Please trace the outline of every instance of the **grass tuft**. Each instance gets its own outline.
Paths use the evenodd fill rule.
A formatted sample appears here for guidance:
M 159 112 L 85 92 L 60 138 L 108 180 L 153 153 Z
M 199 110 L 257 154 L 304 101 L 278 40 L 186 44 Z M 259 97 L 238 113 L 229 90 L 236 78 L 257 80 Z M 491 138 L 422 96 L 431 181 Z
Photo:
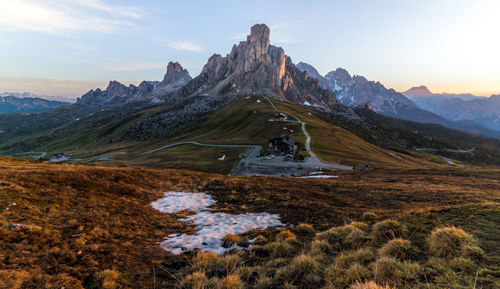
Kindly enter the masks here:
M 375 241 L 380 244 L 392 239 L 397 238 L 405 237 L 406 233 L 406 227 L 396 220 L 390 219 L 382 221 L 375 223 L 372 227 L 372 236 Z

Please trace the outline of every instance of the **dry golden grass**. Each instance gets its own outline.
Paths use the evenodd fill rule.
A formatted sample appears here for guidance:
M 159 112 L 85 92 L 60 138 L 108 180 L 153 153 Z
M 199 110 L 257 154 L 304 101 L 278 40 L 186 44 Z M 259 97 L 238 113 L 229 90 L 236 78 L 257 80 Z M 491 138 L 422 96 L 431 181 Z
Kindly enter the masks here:
M 315 245 L 324 258 L 315 262 L 332 262 L 339 249 L 344 249 L 346 236 L 360 229 L 374 236 L 364 225 L 355 224 L 343 225 L 358 219 L 366 212 L 375 212 L 376 220 L 426 214 L 445 209 L 450 210 L 466 205 L 488 202 L 497 204 L 500 199 L 500 171 L 495 169 L 455 170 L 405 170 L 393 171 L 375 170 L 367 172 L 339 173 L 339 179 L 321 179 L 259 178 L 258 182 L 253 178 L 216 175 L 190 171 L 123 168 L 32 162 L 0 157 L 0 288 L 79 288 L 104 285 L 119 288 L 131 288 L 170 287 L 184 279 L 182 268 L 191 265 L 191 257 L 174 256 L 160 248 L 158 243 L 171 233 L 194 233 L 194 228 L 178 220 L 186 213 L 164 214 L 153 209 L 149 203 L 162 197 L 165 191 L 207 192 L 217 200 L 213 210 L 230 213 L 259 212 L 279 213 L 284 223 L 313 225 L 320 232 L 315 239 L 327 241 L 332 250 L 324 249 L 319 243 Z M 305 248 L 310 248 L 311 235 L 303 235 L 294 229 L 297 241 L 277 241 L 274 231 L 255 233 L 252 238 L 260 234 L 260 251 L 253 248 L 248 254 L 255 254 L 255 263 L 245 264 L 252 268 L 267 264 L 269 259 L 281 257 L 280 266 L 284 266 Z M 473 260 L 477 269 L 484 260 L 475 258 L 483 247 L 486 259 L 494 255 L 494 243 L 485 235 L 479 239 L 478 247 L 468 246 L 462 258 Z M 235 256 L 213 258 L 224 274 L 237 273 L 241 262 L 247 262 L 246 257 L 230 254 Z M 214 277 L 206 270 L 207 284 L 219 284 L 222 276 Z M 417 231 L 418 244 L 424 244 L 433 227 L 425 230 L 425 237 Z M 21 229 L 10 229 L 3 227 L 16 223 L 34 226 Z M 418 226 L 424 226 L 436 218 L 426 217 L 425 221 L 419 221 Z M 271 268 L 260 268 L 267 271 L 249 279 L 254 280 L 268 273 Z M 115 276 L 104 270 L 115 270 L 119 277 Z M 490 272 L 477 278 L 487 280 Z M 369 240 L 362 246 L 373 246 Z M 466 263 L 462 260 L 455 260 L 455 264 Z M 322 231 L 339 225 L 327 233 Z M 454 220 L 469 220 L 466 216 Z M 426 255 L 425 247 L 419 246 Z M 370 248 L 374 253 L 379 248 Z M 466 281 L 458 278 L 460 284 Z M 345 269 L 353 266 L 350 262 Z
M 381 257 L 393 257 L 397 259 L 406 259 L 410 257 L 416 253 L 412 247 L 410 241 L 399 238 L 391 240 L 382 246 L 378 251 L 378 255 Z
M 405 237 L 407 230 L 405 226 L 398 221 L 393 219 L 389 219 L 375 223 L 372 227 L 372 236 L 375 241 L 380 242 L 384 242 L 396 238 Z
M 238 243 L 243 239 L 241 236 L 232 234 L 228 234 L 230 235 L 227 235 L 222 239 L 223 243 L 223 247 L 228 248 Z
M 452 226 L 442 227 L 434 229 L 428 239 L 429 251 L 439 257 L 451 257 L 463 254 L 465 254 L 470 247 L 475 246 L 476 242 L 470 235 L 463 230 Z
M 379 285 L 373 281 L 369 281 L 367 282 L 363 282 L 365 283 L 358 282 L 350 286 L 349 289 L 392 289 L 395 287 L 391 287 L 387 285 L 381 286 L 383 285 Z

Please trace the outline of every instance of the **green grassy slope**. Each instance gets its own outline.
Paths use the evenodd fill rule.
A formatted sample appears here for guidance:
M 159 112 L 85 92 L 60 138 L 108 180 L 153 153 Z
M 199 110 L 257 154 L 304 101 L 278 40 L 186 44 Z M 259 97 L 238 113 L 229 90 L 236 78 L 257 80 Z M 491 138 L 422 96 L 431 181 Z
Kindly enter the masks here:
M 210 169 L 209 161 L 216 162 L 215 171 L 225 173 L 231 170 L 227 164 L 236 163 L 235 159 L 223 163 L 217 163 L 217 159 L 223 152 L 230 158 L 239 155 L 245 149 L 196 148 L 187 145 L 168 149 L 164 152 L 157 152 L 147 157 L 140 153 L 170 144 L 185 141 L 194 141 L 213 144 L 254 144 L 264 146 L 270 138 L 281 135 L 283 133 L 292 134 L 295 140 L 304 148 L 305 138 L 299 124 L 292 115 L 296 116 L 306 122 L 308 131 L 312 138 L 311 145 L 314 152 L 324 160 L 353 166 L 360 161 L 370 161 L 374 167 L 418 167 L 442 165 L 443 161 L 425 154 L 399 150 L 396 157 L 392 151 L 386 150 L 335 124 L 324 114 L 305 107 L 273 100 L 278 110 L 290 115 L 288 122 L 280 122 L 270 121 L 277 112 L 266 98 L 261 96 L 250 96 L 235 101 L 212 114 L 189 123 L 170 135 L 146 140 L 130 139 L 127 133 L 134 123 L 168 107 L 158 106 L 144 110 L 140 110 L 132 106 L 97 112 L 62 126 L 58 135 L 53 134 L 45 145 L 37 147 L 30 147 L 29 151 L 45 152 L 49 155 L 56 152 L 64 152 L 81 161 L 92 161 L 98 159 L 100 155 L 116 152 L 126 152 L 101 162 L 113 165 L 126 165 L 152 167 L 180 167 L 206 171 Z M 125 116 L 118 117 L 121 113 Z

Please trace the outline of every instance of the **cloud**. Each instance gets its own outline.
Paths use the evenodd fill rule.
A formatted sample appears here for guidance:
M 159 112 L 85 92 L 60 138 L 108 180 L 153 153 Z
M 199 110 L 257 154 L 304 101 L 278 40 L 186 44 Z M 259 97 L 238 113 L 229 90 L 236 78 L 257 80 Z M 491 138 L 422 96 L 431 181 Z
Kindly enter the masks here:
M 203 51 L 203 48 L 196 44 L 188 41 L 179 41 L 175 42 L 171 42 L 167 45 L 170 47 L 177 50 L 181 50 L 195 52 L 199 52 Z
M 21 30 L 25 30 L 55 34 L 59 34 L 77 31 L 110 32 L 114 31 L 121 27 L 129 26 L 133 25 L 133 21 L 141 17 L 138 11 L 131 7 L 117 6 L 113 6 L 106 4 L 100 0 L 54 0 L 50 1 L 34 0 L 0 0 L 0 29 L 16 31 Z

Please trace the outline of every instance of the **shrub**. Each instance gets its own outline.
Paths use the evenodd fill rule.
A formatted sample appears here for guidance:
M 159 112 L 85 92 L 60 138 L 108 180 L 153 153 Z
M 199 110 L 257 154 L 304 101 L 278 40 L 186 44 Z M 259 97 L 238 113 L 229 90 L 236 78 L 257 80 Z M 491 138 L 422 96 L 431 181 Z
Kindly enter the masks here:
M 332 250 L 331 246 L 327 241 L 323 240 L 315 240 L 311 242 L 310 254 L 319 260 L 321 260 L 326 256 L 324 255 L 330 254 Z
M 350 286 L 349 289 L 390 289 L 392 288 L 387 285 L 382 286 L 372 281 L 368 281 L 363 283 L 359 282 L 358 282 Z
M 474 272 L 476 267 L 473 261 L 467 258 L 460 257 L 452 259 L 449 263 L 450 267 L 450 268 L 456 272 L 468 274 L 470 274 Z
M 242 239 L 242 237 L 238 235 L 232 234 L 228 234 L 222 239 L 223 243 L 223 247 L 228 248 L 235 244 L 239 243 Z
M 324 273 L 324 277 L 327 287 L 332 288 L 344 288 L 349 285 L 356 281 L 360 281 L 365 280 L 371 277 L 371 273 L 369 269 L 358 263 L 354 263 L 345 269 L 339 267 L 334 264 L 329 266 Z
M 378 243 L 383 243 L 389 240 L 396 238 L 404 237 L 406 234 L 406 227 L 397 221 L 392 219 L 388 219 L 380 222 L 375 223 L 372 227 L 372 236 L 374 240 Z
M 345 225 L 343 226 L 337 227 L 333 227 L 325 231 L 316 234 L 315 238 L 313 239 L 318 240 L 326 240 L 332 245 L 333 249 L 338 250 L 342 249 L 343 246 L 342 246 L 344 239 L 353 231 L 358 229 L 352 225 Z
M 219 257 L 219 255 L 213 252 L 207 251 L 205 252 L 198 252 L 193 259 L 193 267 L 200 269 L 210 270 L 216 267 L 217 261 Z
M 294 234 L 288 230 L 282 230 L 277 236 L 277 241 L 282 242 L 293 242 L 297 241 L 297 238 L 295 234 Z
M 283 281 L 292 282 L 292 285 L 296 285 L 300 288 L 317 288 L 322 278 L 318 275 L 320 267 L 317 261 L 312 257 L 305 254 L 297 255 L 286 267 L 281 268 L 278 270 L 276 278 Z
M 260 276 L 257 280 L 254 287 L 256 289 L 266 289 L 270 288 L 270 287 L 272 283 L 272 279 L 266 276 Z
M 390 284 L 398 286 L 406 284 L 412 282 L 416 282 L 418 277 L 421 273 L 421 269 L 418 263 L 404 262 L 399 262 L 394 258 L 386 257 L 382 257 L 372 264 L 374 273 L 375 280 L 379 281 L 385 284 Z
M 365 221 L 374 221 L 378 216 L 373 212 L 365 212 L 362 216 L 362 220 Z
M 393 257 L 399 259 L 407 259 L 415 254 L 415 250 L 411 245 L 410 241 L 398 238 L 389 241 L 381 247 L 378 251 L 378 256 L 383 257 Z
M 295 250 L 292 245 L 291 245 L 287 242 L 272 242 L 263 246 L 263 249 L 268 252 L 271 256 L 275 258 L 278 257 L 285 257 L 293 255 L 295 251 Z
M 366 264 L 373 260 L 374 260 L 374 254 L 371 249 L 367 248 L 362 248 L 355 251 L 345 251 L 335 258 L 335 264 L 339 267 L 344 269 L 355 263 L 364 264 Z
M 238 265 L 241 261 L 241 259 L 238 255 L 234 254 L 227 254 L 217 259 L 216 266 L 218 270 L 224 270 L 227 272 L 232 272 Z
M 303 236 L 308 236 L 313 235 L 315 231 L 313 226 L 309 224 L 300 224 L 295 227 L 294 227 L 293 231 L 298 235 Z
M 466 253 L 466 249 L 472 247 L 475 243 L 474 239 L 467 233 L 463 230 L 452 226 L 444 227 L 435 228 L 427 240 L 428 245 L 431 253 L 439 257 L 450 258 L 459 256 Z
M 238 269 L 238 275 L 239 275 L 241 279 L 245 280 L 249 280 L 255 272 L 255 270 L 253 267 L 243 266 L 239 268 Z
M 360 229 L 355 229 L 346 236 L 343 243 L 349 247 L 354 249 L 357 248 L 361 247 L 365 242 L 367 240 L 367 236 L 365 232 Z
M 222 286 L 219 288 L 224 289 L 240 289 L 244 288 L 244 287 L 243 283 L 238 275 L 227 275 L 222 281 Z
M 114 270 L 105 270 L 99 275 L 102 279 L 102 287 L 105 289 L 114 289 L 118 287 L 118 282 L 117 282 L 120 277 L 120 273 Z
M 351 222 L 351 224 L 349 224 L 361 230 L 366 231 L 369 229 L 369 225 L 367 223 L 363 222 Z
M 198 271 L 193 273 L 186 276 L 182 282 L 185 287 L 190 288 L 197 289 L 201 289 L 206 288 L 209 281 L 204 272 L 200 271 Z
M 263 245 L 267 243 L 268 242 L 267 238 L 263 237 L 265 236 L 260 235 L 256 237 L 253 243 L 256 245 Z

